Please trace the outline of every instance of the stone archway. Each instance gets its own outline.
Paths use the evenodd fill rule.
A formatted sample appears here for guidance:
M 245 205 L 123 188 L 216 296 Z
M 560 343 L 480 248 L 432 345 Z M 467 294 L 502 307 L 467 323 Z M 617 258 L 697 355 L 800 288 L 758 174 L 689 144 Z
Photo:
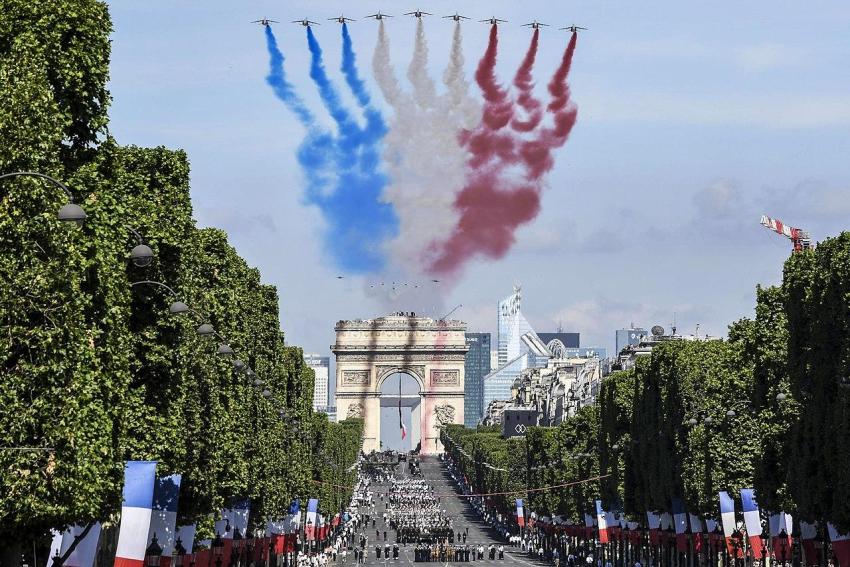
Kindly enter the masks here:
M 383 450 L 391 449 L 405 451 L 415 449 L 421 438 L 422 382 L 411 373 L 402 369 L 385 375 L 379 383 L 381 415 L 379 428 L 380 432 L 379 445 Z M 404 439 L 401 438 L 399 423 L 399 412 L 405 425 L 407 433 Z
M 464 361 L 467 348 L 465 341 L 465 324 L 460 321 L 438 321 L 413 314 L 401 313 L 369 320 L 339 321 L 335 327 L 336 343 L 330 348 L 336 356 L 336 390 L 335 399 L 339 418 L 360 417 L 365 421 L 363 449 L 367 452 L 380 449 L 381 386 L 388 377 L 400 372 L 412 376 L 420 385 L 419 426 L 423 454 L 432 454 L 443 451 L 438 442 L 440 426 L 449 423 L 463 423 L 464 407 Z

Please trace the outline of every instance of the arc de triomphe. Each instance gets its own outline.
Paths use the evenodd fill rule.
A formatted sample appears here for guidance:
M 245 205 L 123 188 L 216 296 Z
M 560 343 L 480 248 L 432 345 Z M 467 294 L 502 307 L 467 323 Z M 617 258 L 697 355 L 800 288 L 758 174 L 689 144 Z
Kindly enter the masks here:
M 381 386 L 384 380 L 395 373 L 406 373 L 418 382 L 419 389 L 417 410 L 413 412 L 413 446 L 421 439 L 421 454 L 431 454 L 443 451 L 439 443 L 439 425 L 464 422 L 464 362 L 467 349 L 465 338 L 466 323 L 455 320 L 439 321 L 409 313 L 398 313 L 374 319 L 340 321 L 335 325 L 336 340 L 331 349 L 336 356 L 336 386 L 335 401 L 339 418 L 362 417 L 365 421 L 363 451 L 380 450 Z

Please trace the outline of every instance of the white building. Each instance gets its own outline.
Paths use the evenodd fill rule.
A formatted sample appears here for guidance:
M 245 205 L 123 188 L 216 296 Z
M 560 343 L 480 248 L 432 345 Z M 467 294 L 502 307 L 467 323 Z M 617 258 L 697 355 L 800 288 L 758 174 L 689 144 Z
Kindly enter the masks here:
M 307 365 L 314 370 L 315 378 L 313 396 L 313 411 L 327 412 L 329 404 L 329 357 L 316 354 L 305 354 L 304 359 Z

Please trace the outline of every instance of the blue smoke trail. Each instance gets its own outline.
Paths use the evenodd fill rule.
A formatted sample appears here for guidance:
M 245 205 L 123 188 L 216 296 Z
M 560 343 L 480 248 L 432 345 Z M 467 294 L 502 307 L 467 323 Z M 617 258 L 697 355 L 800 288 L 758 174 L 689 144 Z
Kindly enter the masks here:
M 311 57 L 310 75 L 319 90 L 320 97 L 337 126 L 337 135 L 322 130 L 286 81 L 283 69 L 283 57 L 268 26 L 267 33 L 271 69 L 267 80 L 277 95 L 298 117 L 308 130 L 307 138 L 300 146 L 297 157 L 307 179 L 306 201 L 319 207 L 327 224 L 324 245 L 338 267 L 350 273 L 367 273 L 382 270 L 385 261 L 382 243 L 398 233 L 398 220 L 391 205 L 382 201 L 382 192 L 388 181 L 380 169 L 380 142 L 388 130 L 380 113 L 370 107 L 364 109 L 366 124 L 363 129 L 344 107 L 324 68 L 321 49 L 311 29 L 307 27 L 307 36 Z M 360 93 L 355 92 L 358 102 L 369 101 L 365 88 L 357 76 L 352 49 L 351 72 L 345 74 L 356 79 L 355 84 L 347 79 L 350 88 L 359 83 Z
M 270 25 L 265 27 L 266 42 L 269 55 L 269 73 L 266 78 L 266 82 L 270 85 L 275 93 L 299 119 L 304 125 L 309 127 L 315 125 L 315 119 L 299 97 L 295 93 L 293 87 L 286 79 L 283 66 L 285 59 L 277 44 L 276 40 Z

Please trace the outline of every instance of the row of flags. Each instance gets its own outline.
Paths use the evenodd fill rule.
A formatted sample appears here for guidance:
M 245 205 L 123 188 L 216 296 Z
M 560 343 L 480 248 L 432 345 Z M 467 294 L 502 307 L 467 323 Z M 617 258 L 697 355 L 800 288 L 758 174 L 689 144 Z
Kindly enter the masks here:
M 159 567 L 171 567 L 171 561 L 178 538 L 188 555 L 192 553 L 195 542 L 196 525 L 177 526 L 178 498 L 182 478 L 179 474 L 156 476 L 156 461 L 130 461 L 125 464 L 123 496 L 120 525 L 114 567 L 145 567 L 146 550 L 155 536 L 162 551 Z M 52 567 L 53 557 L 65 555 L 75 540 L 80 540 L 64 563 L 65 567 L 93 567 L 101 531 L 101 523 L 95 523 L 87 528 L 75 524 L 63 532 L 54 531 L 49 558 L 46 567 Z M 271 548 L 278 554 L 295 551 L 301 524 L 300 500 L 292 501 L 288 514 L 281 520 L 267 522 L 265 537 L 255 538 L 260 545 L 254 545 L 256 561 L 266 560 Z M 222 552 L 224 564 L 228 564 L 233 547 L 233 538 L 237 530 L 243 537 L 247 535 L 251 501 L 247 499 L 234 502 L 229 508 L 222 510 L 220 519 L 215 522 L 216 533 L 222 538 L 224 545 Z M 307 506 L 305 537 L 308 541 L 327 539 L 332 527 L 340 523 L 339 513 L 329 522 L 318 511 L 318 499 L 310 499 Z M 212 567 L 211 540 L 202 540 L 199 544 L 208 548 L 193 555 L 193 562 L 196 567 Z
M 721 520 L 703 519 L 696 514 L 687 512 L 681 499 L 671 500 L 671 512 L 647 512 L 647 524 L 650 544 L 655 546 L 674 541 L 678 552 L 689 552 L 692 544 L 694 552 L 701 553 L 704 543 L 703 534 L 708 534 L 710 544 L 720 546 L 725 544 L 729 554 L 740 558 L 744 558 L 744 545 L 742 541 L 735 542 L 737 527 L 735 501 L 726 491 L 719 493 Z M 546 530 L 561 530 L 570 535 L 588 538 L 596 536 L 601 544 L 624 538 L 636 545 L 641 544 L 641 533 L 637 522 L 627 521 L 622 511 L 605 510 L 601 500 L 595 500 L 595 515 L 584 513 L 584 527 L 559 517 L 545 517 L 540 520 Z M 760 511 L 754 489 L 741 489 L 741 504 L 750 557 L 760 559 L 770 554 L 762 539 L 763 534 Z M 768 516 L 768 527 L 772 555 L 779 560 L 791 560 L 793 519 L 789 513 L 781 512 Z M 841 567 L 850 567 L 850 533 L 842 534 L 830 522 L 827 526 L 833 551 Z M 818 525 L 800 522 L 800 535 L 808 566 L 819 565 L 819 551 L 815 543 Z M 522 529 L 526 524 L 523 501 L 516 498 L 516 521 Z M 532 511 L 528 525 L 533 525 L 538 519 Z

